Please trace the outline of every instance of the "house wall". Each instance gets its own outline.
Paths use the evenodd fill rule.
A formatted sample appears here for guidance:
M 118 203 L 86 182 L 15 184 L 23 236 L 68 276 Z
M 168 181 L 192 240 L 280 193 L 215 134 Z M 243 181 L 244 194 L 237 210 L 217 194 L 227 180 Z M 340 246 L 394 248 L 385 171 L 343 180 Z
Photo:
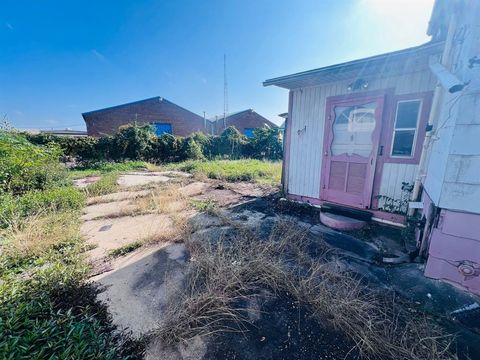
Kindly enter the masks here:
M 429 255 L 425 271 L 426 276 L 437 279 L 446 280 L 454 284 L 465 288 L 479 295 L 480 295 L 480 215 L 476 214 L 447 210 L 443 209 L 440 214 L 437 225 L 432 228 L 429 251 Z
M 87 133 L 91 136 L 95 136 L 112 135 L 117 132 L 120 126 L 130 124 L 135 122 L 142 124 L 161 122 L 172 124 L 173 135 L 182 136 L 187 136 L 194 132 L 198 131 L 206 133 L 210 133 L 210 125 L 201 117 L 166 100 L 161 98 L 155 98 L 147 100 L 83 114 L 87 127 Z
M 451 56 L 453 60 L 449 70 L 458 77 L 461 83 L 469 83 L 463 90 L 453 94 L 443 91 L 442 105 L 433 138 L 433 144 L 430 152 L 427 173 L 424 183 L 425 188 L 436 205 L 442 208 L 470 212 L 480 214 L 480 107 L 480 63 L 470 67 L 470 59 L 480 54 L 480 6 L 478 2 L 472 1 L 464 1 L 463 8 L 458 10 Z M 462 41 L 456 41 L 459 37 L 463 36 Z
M 228 126 L 234 126 L 240 133 L 244 134 L 245 128 L 252 128 L 252 129 L 264 127 L 266 123 L 269 127 L 276 127 L 278 126 L 271 122 L 259 114 L 252 110 L 248 110 L 240 113 L 236 114 L 230 116 L 225 119 L 225 125 L 223 118 L 220 118 L 213 123 L 214 129 L 214 135 L 220 135 Z
M 424 200 L 429 195 L 440 214 L 430 229 L 428 221 L 423 231 L 429 235 L 424 247 L 429 243 L 429 254 L 425 271 L 425 275 L 432 278 L 445 280 L 480 295 L 480 126 L 480 64 L 471 63 L 472 59 L 480 54 L 480 2 L 471 0 L 456 3 L 449 13 L 450 19 L 444 15 L 439 21 L 453 21 L 448 25 L 452 41 L 446 44 L 447 50 L 451 44 L 451 62 L 445 64 L 448 71 L 456 76 L 460 83 L 467 84 L 463 90 L 450 94 L 445 90 L 441 90 L 440 112 L 432 135 L 433 143 L 429 152 L 427 173 L 424 182 Z
M 324 136 L 326 101 L 328 97 L 353 94 L 346 88 L 356 77 L 352 77 L 341 81 L 331 82 L 326 84 L 292 90 L 291 123 L 291 130 L 290 139 L 287 140 L 290 153 L 288 167 L 288 193 L 311 198 L 319 198 L 320 190 L 322 159 L 322 151 Z M 431 92 L 435 85 L 435 80 L 428 67 L 429 55 L 423 55 L 419 58 L 411 58 L 400 64 L 392 64 L 391 71 L 378 71 L 383 75 L 376 78 L 366 78 L 369 84 L 367 90 L 357 93 L 383 91 L 388 92 L 384 110 L 381 140 L 380 145 L 384 146 L 385 174 L 380 169 L 374 185 L 374 195 L 396 196 L 398 192 L 398 186 L 402 181 L 411 182 L 415 168 L 388 158 L 393 120 L 393 113 L 392 109 L 395 96 L 410 94 Z M 403 176 L 403 178 L 396 178 L 394 182 L 392 176 Z M 378 166 L 383 166 L 381 162 Z

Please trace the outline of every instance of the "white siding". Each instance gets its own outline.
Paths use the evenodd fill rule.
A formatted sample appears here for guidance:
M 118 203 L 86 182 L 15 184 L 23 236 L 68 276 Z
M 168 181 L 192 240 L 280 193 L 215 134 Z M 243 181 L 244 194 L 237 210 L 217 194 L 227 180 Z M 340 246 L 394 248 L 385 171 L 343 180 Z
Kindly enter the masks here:
M 402 189 L 402 182 L 413 184 L 416 176 L 418 165 L 414 164 L 407 164 L 385 163 L 383 169 L 380 188 L 379 195 L 388 197 L 394 199 L 399 200 L 403 198 Z M 383 201 L 381 198 L 379 201 L 379 207 L 382 207 Z
M 469 67 L 469 60 L 480 52 L 480 29 L 479 22 L 480 6 L 476 3 L 475 7 L 465 7 L 466 12 L 460 15 L 457 23 L 460 31 L 465 32 L 465 37 L 462 42 L 454 42 L 452 58 L 457 59 L 452 70 L 462 83 L 469 83 L 463 91 L 453 94 L 448 94 L 445 90 L 438 121 L 438 126 L 430 152 L 427 175 L 424 184 L 425 189 L 435 204 L 445 209 L 471 212 L 480 214 L 480 73 L 477 66 Z
M 320 178 L 322 166 L 326 99 L 331 96 L 351 94 L 347 88 L 352 79 L 317 86 L 298 89 L 293 90 L 293 97 L 291 121 L 290 157 L 288 175 L 288 193 L 315 198 L 319 198 L 320 190 Z M 429 70 L 424 66 L 419 72 L 414 60 L 409 66 L 417 71 L 393 76 L 380 72 L 380 76 L 375 79 L 368 79 L 369 84 L 367 92 L 378 90 L 394 89 L 396 95 L 432 91 L 435 85 L 435 81 Z M 404 174 L 408 177 L 399 180 L 400 186 L 402 181 L 411 182 L 411 170 L 408 166 L 409 171 Z M 388 168 L 392 171 L 401 164 L 390 164 Z M 401 165 L 398 171 L 402 173 L 403 169 Z M 384 117 L 384 122 L 392 120 Z M 382 188 L 386 188 L 384 184 L 380 184 Z M 389 192 L 395 191 L 389 188 Z

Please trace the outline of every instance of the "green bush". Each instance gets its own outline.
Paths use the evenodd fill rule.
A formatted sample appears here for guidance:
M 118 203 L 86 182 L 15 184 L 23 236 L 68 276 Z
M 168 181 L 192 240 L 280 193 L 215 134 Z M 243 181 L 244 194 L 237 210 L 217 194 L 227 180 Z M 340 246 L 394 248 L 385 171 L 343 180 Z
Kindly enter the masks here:
M 93 162 L 104 161 L 144 160 L 156 163 L 179 162 L 178 161 L 223 158 L 233 159 L 248 158 L 275 160 L 283 157 L 281 132 L 277 129 L 263 128 L 255 129 L 253 138 L 247 138 L 234 127 L 227 127 L 220 136 L 212 136 L 197 132 L 188 137 L 178 137 L 168 134 L 164 134 L 158 137 L 154 133 L 153 128 L 149 125 L 140 125 L 134 124 L 121 127 L 115 135 L 98 138 L 87 137 L 83 138 L 64 138 L 47 135 L 26 135 L 33 143 L 43 145 L 52 144 L 62 150 L 65 156 L 76 157 L 87 165 Z
M 251 157 L 262 159 L 277 160 L 282 159 L 283 155 L 282 138 L 280 130 L 276 128 L 255 128 L 254 131 L 254 135 L 250 142 L 251 146 Z
M 148 125 L 138 126 L 137 124 L 132 126 L 122 126 L 113 138 L 114 147 L 115 151 L 112 155 L 116 158 L 124 160 L 126 159 L 133 160 L 145 160 L 149 152 L 151 152 L 151 145 L 155 137 L 152 126 Z
M 53 226 L 58 227 L 57 232 L 66 234 L 50 249 L 28 259 L 10 259 L 4 254 L 0 254 L 1 272 L 0 285 L 0 358 L 5 359 L 127 359 L 132 350 L 121 335 L 116 335 L 105 306 L 96 299 L 97 290 L 91 285 L 83 282 L 88 270 L 81 258 L 82 244 L 80 236 L 71 236 L 76 218 L 71 221 L 71 214 L 59 215 L 61 220 Z M 22 276 L 17 275 L 23 271 Z M 64 226 L 66 231 L 62 232 Z
M 0 131 L 0 192 L 5 192 L 15 194 L 21 194 L 33 190 L 41 190 L 57 186 L 64 185 L 68 183 L 66 168 L 58 161 L 61 154 L 60 148 L 54 144 L 50 144 L 43 146 L 35 145 L 31 143 L 19 134 L 8 132 Z

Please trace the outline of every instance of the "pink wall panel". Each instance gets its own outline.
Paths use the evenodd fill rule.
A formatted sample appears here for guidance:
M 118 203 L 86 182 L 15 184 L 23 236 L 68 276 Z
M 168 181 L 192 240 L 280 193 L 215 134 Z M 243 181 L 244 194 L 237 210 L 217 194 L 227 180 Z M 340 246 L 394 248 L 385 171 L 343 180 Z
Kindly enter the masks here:
M 430 256 L 428 260 L 427 265 L 425 271 L 425 276 L 437 279 L 445 280 L 457 286 L 465 288 L 470 291 L 480 296 L 480 277 L 478 276 L 467 279 L 458 271 L 457 267 L 445 260 Z
M 425 271 L 425 275 L 432 278 L 446 280 L 463 287 L 476 294 L 480 294 L 480 215 L 442 210 L 437 227 L 433 229 L 430 239 L 429 255 Z
M 480 242 L 480 215 L 469 213 L 460 212 L 454 211 L 446 211 L 443 221 L 442 232 L 448 234 L 476 240 L 478 242 Z M 477 244 L 477 251 L 480 251 L 480 244 Z

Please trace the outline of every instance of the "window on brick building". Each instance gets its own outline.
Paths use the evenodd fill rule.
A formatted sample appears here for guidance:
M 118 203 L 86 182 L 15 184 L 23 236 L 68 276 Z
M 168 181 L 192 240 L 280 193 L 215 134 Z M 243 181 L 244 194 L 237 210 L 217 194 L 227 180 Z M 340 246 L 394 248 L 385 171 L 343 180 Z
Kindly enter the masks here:
M 155 130 L 155 134 L 158 136 L 165 134 L 172 134 L 172 125 L 169 123 L 154 123 L 153 125 Z
M 245 128 L 244 131 L 244 135 L 248 138 L 252 138 L 254 135 L 253 128 Z

